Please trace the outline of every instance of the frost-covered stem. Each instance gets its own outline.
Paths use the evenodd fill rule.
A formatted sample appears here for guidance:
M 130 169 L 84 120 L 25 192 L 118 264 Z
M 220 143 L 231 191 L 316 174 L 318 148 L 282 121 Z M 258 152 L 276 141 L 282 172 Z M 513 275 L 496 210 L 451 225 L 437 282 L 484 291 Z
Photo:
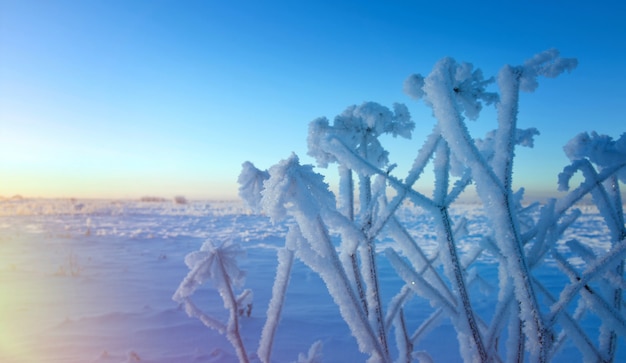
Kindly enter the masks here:
M 497 243 L 506 257 L 507 264 L 515 286 L 515 293 L 521 308 L 521 317 L 524 321 L 524 331 L 533 348 L 533 354 L 539 362 L 545 362 L 548 339 L 540 312 L 536 296 L 529 278 L 530 272 L 525 259 L 520 236 L 510 200 L 510 189 L 506 189 L 482 157 L 467 130 L 456 104 L 451 71 L 452 60 L 443 60 L 449 64 L 442 64 L 434 69 L 426 81 L 426 85 L 434 96 L 433 111 L 440 124 L 442 135 L 449 143 L 450 147 L 454 153 L 471 168 L 477 187 L 478 194 L 488 208 L 495 227 Z
M 263 328 L 257 352 L 260 360 L 264 363 L 269 363 L 273 343 L 275 334 L 280 318 L 286 295 L 286 292 L 290 277 L 294 256 L 294 252 L 286 248 L 278 250 L 278 263 L 275 280 L 272 291 L 272 296 L 268 306 L 267 315 L 267 319 Z
M 373 328 L 377 331 L 379 341 L 387 357 L 389 353 L 380 296 L 380 290 L 378 280 L 378 273 L 376 265 L 375 252 L 374 237 L 367 237 L 366 245 L 361 247 L 366 249 L 363 254 L 362 265 L 363 274 L 366 284 L 366 310 Z M 363 226 L 363 231 L 365 235 L 369 235 L 369 232 L 372 227 L 372 201 L 371 180 L 370 176 L 359 174 L 360 204 L 360 208 L 361 222 Z M 364 160 L 368 160 L 367 149 L 369 143 L 367 131 L 363 136 L 359 154 Z
M 369 315 L 369 311 L 366 297 L 365 292 L 363 278 L 359 268 L 357 257 L 355 253 L 352 253 L 350 256 L 351 267 L 354 278 L 357 291 L 360 300 L 364 311 L 366 315 Z
M 369 175 L 359 174 L 359 191 L 360 213 L 364 224 L 371 224 L 371 211 L 369 210 L 371 201 L 372 194 L 371 189 L 371 179 Z M 359 150 L 359 156 L 364 160 L 368 160 L 367 147 L 369 142 L 367 132 L 363 136 Z
M 388 345 L 384 323 L 380 293 L 375 256 L 375 248 L 373 239 L 368 238 L 366 249 L 367 255 L 363 266 L 367 271 L 368 290 L 367 297 L 369 312 L 370 312 L 369 317 L 370 323 L 378 333 L 379 340 L 386 354 L 389 355 Z
M 423 275 L 428 271 L 432 272 L 429 275 L 431 283 L 435 283 L 439 291 L 445 292 L 446 297 L 449 299 L 453 299 L 453 295 L 446 284 L 443 280 L 441 275 L 436 268 L 423 251 L 411 236 L 407 230 L 396 220 L 398 219 L 394 217 L 389 220 L 389 234 L 399 245 L 403 253 L 408 259 L 414 267 L 422 267 L 418 274 Z
M 434 205 L 431 199 L 411 188 L 408 183 L 404 183 L 398 179 L 389 174 L 385 171 L 377 167 L 368 161 L 364 159 L 342 141 L 337 139 L 333 139 L 332 142 L 336 144 L 337 147 L 341 147 L 342 151 L 346 153 L 345 156 L 350 158 L 352 162 L 355 162 L 370 173 L 382 176 L 386 179 L 390 186 L 397 190 L 398 194 L 403 196 L 401 198 L 409 197 L 416 205 L 424 208 L 433 207 Z M 370 235 L 376 235 L 383 224 L 377 223 L 375 228 L 371 228 L 374 232 Z
M 461 178 L 457 181 L 452 189 L 448 194 L 444 203 L 446 205 L 451 205 L 456 199 L 465 189 L 467 187 L 472 183 L 471 173 L 468 169 Z
M 438 321 L 441 319 L 444 314 L 444 308 L 439 308 L 434 312 L 426 319 L 422 323 L 416 330 L 410 338 L 411 341 L 414 345 L 418 340 L 418 339 L 428 331 L 432 329 L 436 326 Z
M 404 305 L 407 298 L 413 293 L 408 285 L 404 285 L 398 294 L 392 298 L 388 305 L 386 318 L 385 319 L 385 326 L 388 331 L 392 323 L 396 317 L 400 310 Z
M 590 191 L 593 198 L 607 224 L 610 232 L 612 241 L 618 241 L 622 239 L 626 233 L 624 229 L 624 225 L 623 216 L 615 208 L 615 206 L 603 185 L 604 184 L 611 181 L 611 176 L 604 181 L 599 180 L 597 173 L 591 164 L 586 159 L 580 164 L 580 168 L 586 179 L 591 181 L 596 187 Z
M 371 206 L 372 197 L 371 190 L 371 180 L 369 176 L 359 175 L 359 189 L 360 197 L 359 199 L 360 207 L 361 223 L 365 226 L 364 229 L 368 231 L 371 227 L 372 221 L 372 211 L 370 210 Z
M 463 321 L 467 323 L 467 328 L 460 331 L 467 331 L 471 337 L 474 345 L 482 362 L 486 362 L 488 358 L 474 314 L 466 287 L 461 264 L 458 255 L 454 239 L 454 234 L 448 213 L 447 206 L 441 204 L 446 199 L 449 182 L 449 149 L 446 142 L 440 142 L 437 147 L 435 162 L 434 160 L 436 181 L 434 195 L 435 202 L 440 204 L 438 216 L 440 225 L 442 229 L 441 238 L 445 238 L 445 242 L 444 257 L 447 261 L 446 265 L 450 267 L 445 270 L 453 276 L 449 276 L 453 282 L 462 308 L 461 312 Z M 465 356 L 466 361 L 472 360 L 472 356 Z M 462 353 L 468 354 L 471 352 L 463 352 Z
M 438 206 L 443 207 L 447 195 L 449 184 L 449 167 L 450 151 L 446 142 L 442 142 L 438 144 L 434 161 L 435 184 L 434 195 L 434 201 Z
M 488 362 L 488 355 L 483 342 L 474 314 L 465 284 L 463 273 L 454 241 L 453 234 L 447 209 L 443 206 L 440 210 L 440 222 L 445 231 L 447 250 L 447 257 L 453 268 L 453 278 L 462 308 L 461 312 L 465 321 L 467 322 L 469 331 L 478 354 L 482 362 Z M 465 357 L 466 361 L 470 361 L 472 357 Z
M 610 359 L 610 363 L 614 360 L 617 347 L 617 342 L 618 338 L 617 333 L 612 329 L 610 333 L 610 338 L 608 344 L 608 352 Z M 622 309 L 622 298 L 623 288 L 615 288 L 613 296 L 613 308 L 619 313 Z M 624 270 L 624 261 L 622 260 L 616 268 L 616 272 L 619 276 L 623 276 Z
M 514 362 L 523 363 L 524 361 L 525 344 L 523 330 L 523 323 L 519 317 L 519 305 L 514 305 L 510 307 L 516 310 L 516 314 L 510 316 L 508 344 L 507 349 L 507 362 Z
M 422 275 L 417 272 L 402 259 L 400 257 L 397 252 L 390 248 L 385 249 L 386 256 L 394 269 L 395 269 L 401 279 L 417 294 L 444 308 L 449 316 L 457 316 L 458 314 L 456 302 L 444 296 L 441 291 L 436 288 L 425 279 Z
M 508 66 L 502 68 L 498 76 L 498 83 L 500 90 L 500 100 L 497 106 L 498 118 L 498 126 L 495 137 L 495 150 L 501 151 L 495 154 L 492 162 L 496 176 L 500 179 L 505 190 L 511 190 L 513 159 L 514 161 L 515 133 L 517 124 L 520 84 L 521 68 Z
M 353 173 L 351 169 L 343 165 L 339 165 L 339 169 L 340 183 L 339 187 L 340 209 L 343 214 L 351 221 L 354 221 L 354 188 Z M 363 283 L 363 279 L 359 269 L 357 257 L 355 253 L 351 253 L 350 256 L 351 269 L 359 296 L 362 302 L 364 310 L 367 314 L 368 310 Z
M 582 297 L 586 299 L 587 306 L 591 307 L 603 320 L 603 324 L 601 331 L 600 347 L 601 351 L 607 352 L 607 358 L 604 362 L 610 362 L 614 360 L 616 346 L 610 345 L 618 342 L 609 340 L 613 334 L 618 335 L 624 335 L 626 332 L 626 321 L 621 315 L 610 303 L 605 300 L 593 289 L 589 285 L 585 284 L 584 289 L 580 290 Z M 581 280 L 576 271 L 562 255 L 555 251 L 553 254 L 560 268 L 567 274 L 572 282 Z M 559 315 L 561 316 L 566 312 L 563 312 Z M 602 337 L 604 334 L 604 340 Z
M 388 175 L 378 174 L 384 176 L 396 190 L 397 194 L 393 198 L 388 204 L 384 206 L 384 210 L 379 216 L 370 231 L 370 235 L 377 235 L 386 224 L 397 209 L 407 197 L 412 190 L 412 186 L 419 178 L 434 152 L 441 138 L 437 125 L 431 134 L 430 134 L 418 153 L 411 168 L 408 173 L 403 183 Z M 432 201 L 421 195 L 422 203 L 416 203 L 422 205 L 423 201 L 427 201 L 432 205 Z
M 622 239 L 608 252 L 605 255 L 589 264 L 585 270 L 576 281 L 571 283 L 563 289 L 557 302 L 551 306 L 550 313 L 546 316 L 546 320 L 549 326 L 553 325 L 559 315 L 580 290 L 587 286 L 590 280 L 599 276 L 613 266 L 620 263 L 626 256 L 626 239 Z
M 435 128 L 422 146 L 417 155 L 411 168 L 408 173 L 404 183 L 400 182 L 393 178 L 386 176 L 390 183 L 398 190 L 396 195 L 389 204 L 385 206 L 384 212 L 380 215 L 385 216 L 379 219 L 373 229 L 372 234 L 377 234 L 380 229 L 382 229 L 389 218 L 406 198 L 414 183 L 417 181 L 430 160 L 438 144 L 442 138 L 437 126 Z
M 622 234 L 626 235 L 626 228 L 624 225 L 624 216 L 623 207 L 620 189 L 618 180 L 617 175 L 614 174 L 604 182 L 606 189 L 609 195 L 611 201 L 613 201 L 613 207 L 615 211 L 617 218 L 618 223 L 621 223 L 620 228 Z
M 375 328 L 378 332 L 379 340 L 386 354 L 389 355 L 389 351 L 387 338 L 386 331 L 384 323 L 384 316 L 380 296 L 380 292 L 376 269 L 375 263 L 372 269 L 374 276 L 371 278 L 372 282 L 376 284 L 373 290 L 373 295 L 370 299 L 375 301 L 375 304 L 370 304 L 370 308 L 374 310 L 374 313 L 370 321 L 374 323 Z M 375 252 L 373 244 L 372 243 L 372 248 L 368 251 L 372 256 Z M 370 260 L 375 261 L 375 257 L 373 255 Z
M 354 293 L 341 263 L 323 223 L 319 214 L 314 221 L 298 221 L 299 226 L 305 223 L 313 223 L 319 242 L 323 248 L 324 264 L 329 262 L 332 267 L 332 271 L 327 269 L 305 256 L 310 256 L 313 251 L 301 255 L 302 260 L 315 270 L 325 282 L 331 295 L 339 306 L 341 314 L 350 327 L 361 348 L 367 346 L 371 347 L 372 351 L 363 351 L 379 359 L 383 362 L 389 362 L 389 357 L 385 352 L 371 327 L 366 316 L 363 311 L 359 300 Z
M 535 241 L 527 255 L 528 262 L 531 266 L 541 260 L 550 247 L 548 241 L 556 241 L 556 238 L 550 239 L 548 235 L 549 230 L 552 229 L 559 219 L 554 217 L 554 211 L 555 199 L 550 199 L 543 207 L 537 223 L 537 230 L 534 237 Z
M 587 355 L 599 362 L 606 362 L 607 360 L 597 349 L 593 343 L 581 328 L 577 318 L 571 316 L 568 312 L 564 311 L 559 316 L 559 320 L 566 333 L 578 346 L 583 355 Z M 554 303 L 558 300 L 534 277 L 533 280 L 538 288 L 546 297 L 550 303 Z M 553 355 L 557 352 L 553 350 L 550 355 Z M 586 361 L 591 361 L 591 359 L 587 359 Z
M 580 241 L 576 240 L 571 240 L 566 243 L 572 253 L 581 257 L 588 263 L 595 261 L 597 257 L 588 245 L 583 245 Z M 606 284 L 619 287 L 622 289 L 626 289 L 626 280 L 624 280 L 623 275 L 618 275 L 613 271 L 609 271 L 604 274 L 602 283 Z
M 343 165 L 339 165 L 338 169 L 340 178 L 339 183 L 340 210 L 346 217 L 352 221 L 354 221 L 354 185 L 352 173 L 352 170 L 347 167 Z
M 626 238 L 626 230 L 624 226 L 624 220 L 618 181 L 615 174 L 602 183 L 602 187 L 598 186 L 592 193 L 600 198 L 606 198 L 604 203 L 595 202 L 601 210 L 613 237 L 612 243 Z M 615 330 L 602 327 L 601 330 L 604 335 L 608 335 L 608 339 L 601 339 L 601 349 L 608 352 L 609 362 L 613 361 L 616 353 L 618 336 Z M 623 291 L 621 287 L 618 287 L 613 290 L 612 306 L 617 312 L 621 311 L 622 305 L 622 297 Z M 624 270 L 624 261 L 622 260 L 615 268 L 615 273 L 619 276 L 623 276 Z M 597 178 L 597 174 L 593 171 L 594 177 Z
M 226 330 L 226 326 L 221 322 L 207 315 L 198 308 L 192 301 L 189 297 L 186 297 L 183 302 L 185 310 L 188 316 L 197 318 L 207 327 L 216 330 L 222 335 Z
M 558 201 L 555 208 L 556 214 L 560 214 L 573 206 L 577 202 L 590 192 L 594 188 L 597 186 L 596 181 L 586 180 L 575 189 L 563 198 Z M 626 167 L 626 162 L 620 164 L 605 168 L 598 174 L 597 179 L 598 182 L 602 182 L 612 176 L 620 169 Z
M 614 173 L 603 180 L 586 158 L 576 163 L 576 167 L 583 172 L 585 178 L 585 182 L 595 186 L 591 191 L 593 199 L 605 221 L 610 232 L 612 244 L 622 240 L 626 237 L 626 230 L 624 227 L 624 222 L 618 183 Z M 601 350 L 608 353 L 609 361 L 613 361 L 617 345 L 617 336 L 616 332 L 604 323 L 600 329 L 602 338 L 600 340 Z M 622 299 L 622 289 L 619 286 L 612 291 L 612 307 L 617 311 L 621 311 Z M 615 268 L 615 272 L 622 277 L 624 270 L 624 261 L 622 260 Z
M 496 216 L 495 225 L 502 226 L 504 222 L 505 229 L 499 231 L 496 228 L 496 234 L 500 250 L 508 249 L 508 253 L 504 253 L 505 260 L 514 285 L 514 293 L 519 305 L 519 319 L 523 320 L 524 333 L 530 340 L 530 349 L 536 348 L 531 352 L 539 362 L 545 362 L 548 348 L 549 349 L 548 332 L 545 324 L 541 316 L 535 293 L 530 280 L 530 269 L 525 258 L 524 258 L 520 235 L 514 225 L 510 205 L 506 204 L 506 209 L 495 212 Z
M 483 201 L 487 204 L 492 203 L 490 216 L 495 220 L 497 242 L 504 254 L 515 286 L 515 294 L 520 305 L 520 318 L 524 321 L 523 325 L 525 334 L 530 341 L 532 354 L 540 362 L 545 362 L 549 342 L 548 333 L 545 328 L 543 320 L 540 313 L 538 301 L 530 280 L 530 272 L 523 249 L 522 240 L 517 225 L 511 200 L 511 193 L 509 189 L 504 193 L 494 192 L 492 188 L 489 192 L 483 194 Z M 491 188 L 494 186 L 483 185 L 482 188 Z
M 220 293 L 229 308 L 230 314 L 229 321 L 227 325 L 227 331 L 226 335 L 228 339 L 234 347 L 240 362 L 245 363 L 249 362 L 248 358 L 239 330 L 239 324 L 236 299 L 232 289 L 232 285 L 224 265 L 220 250 L 216 248 L 215 252 L 221 275 L 224 279 Z
M 500 277 L 502 279 L 497 303 L 491 323 L 486 334 L 486 340 L 490 351 L 497 351 L 498 341 L 500 338 L 500 332 L 504 329 L 507 319 L 511 320 L 516 319 L 520 322 L 519 308 L 519 304 L 515 298 L 514 288 L 513 284 L 509 283 L 510 277 L 505 271 Z M 499 269 L 504 270 L 506 267 L 506 259 L 500 251 L 497 245 L 490 238 L 486 238 L 484 241 L 489 247 L 491 251 L 497 255 L 500 263 Z M 516 340 L 514 336 L 509 338 L 507 343 L 511 343 L 511 340 Z M 512 314 L 513 309 L 515 309 L 515 314 Z
M 435 151 L 437 146 L 442 139 L 440 131 L 438 125 L 436 125 L 433 131 L 422 146 L 417 155 L 415 159 L 411 169 L 408 173 L 407 177 L 405 178 L 407 186 L 412 186 L 416 182 L 426 166 Z
M 412 358 L 411 354 L 413 350 L 413 345 L 408 335 L 403 309 L 401 307 L 399 313 L 395 319 L 395 334 L 399 352 L 397 362 L 400 363 L 412 363 Z
M 383 211 L 379 214 L 374 225 L 370 228 L 369 233 L 370 236 L 377 236 L 380 232 L 388 223 L 393 217 L 398 208 L 401 204 L 406 198 L 407 193 L 405 192 L 399 191 L 397 195 L 393 198 L 391 202 L 387 204 L 385 198 L 383 203 L 379 203 L 379 207 L 383 207 Z
M 441 134 L 448 143 L 454 154 L 455 154 L 471 168 L 474 176 L 478 175 L 483 176 L 482 178 L 490 180 L 491 186 L 497 190 L 504 192 L 504 189 L 500 181 L 481 155 L 467 129 L 457 106 L 456 99 L 456 91 L 454 90 L 452 76 L 454 72 L 451 68 L 454 62 L 451 58 L 447 58 L 439 62 L 427 80 L 424 87 L 429 89 L 434 115 L 438 121 Z
M 497 351 L 498 341 L 500 337 L 499 333 L 504 329 L 507 318 L 516 319 L 519 321 L 519 314 L 511 316 L 510 309 L 513 309 L 513 293 L 511 284 L 509 282 L 503 287 L 509 291 L 501 292 L 499 293 L 504 296 L 504 299 L 499 299 L 498 303 L 495 309 L 495 312 L 488 330 L 486 334 L 486 340 L 490 351 Z

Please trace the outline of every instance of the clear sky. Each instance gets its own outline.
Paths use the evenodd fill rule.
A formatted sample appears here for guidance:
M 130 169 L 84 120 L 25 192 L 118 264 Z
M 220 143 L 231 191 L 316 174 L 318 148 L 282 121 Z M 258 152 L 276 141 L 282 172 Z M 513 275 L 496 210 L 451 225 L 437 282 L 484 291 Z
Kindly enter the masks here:
M 0 0 L 0 196 L 134 198 L 147 195 L 167 197 L 180 194 L 190 198 L 235 198 L 237 191 L 236 181 L 243 161 L 249 160 L 264 169 L 296 152 L 306 164 L 314 162 L 305 155 L 308 123 L 319 115 L 332 119 L 350 105 L 372 100 L 390 107 L 394 101 L 407 103 L 417 124 L 412 141 L 398 140 L 389 148 L 391 161 L 398 163 L 400 178 L 434 123 L 429 109 L 402 94 L 402 83 L 410 73 L 428 74 L 436 61 L 445 55 L 475 64 L 489 77 L 505 64 L 519 64 L 536 53 L 554 47 L 565 57 L 577 57 L 579 68 L 556 79 L 540 79 L 540 86 L 533 94 L 522 94 L 518 127 L 537 127 L 541 133 L 532 149 L 519 149 L 514 178 L 517 184 L 539 192 L 556 190 L 556 175 L 567 162 L 561 147 L 578 132 L 595 130 L 616 138 L 626 130 L 624 113 L 626 80 L 626 1 L 210 1 L 114 0 L 66 1 Z M 495 125 L 493 112 L 488 111 L 472 126 L 480 137 Z

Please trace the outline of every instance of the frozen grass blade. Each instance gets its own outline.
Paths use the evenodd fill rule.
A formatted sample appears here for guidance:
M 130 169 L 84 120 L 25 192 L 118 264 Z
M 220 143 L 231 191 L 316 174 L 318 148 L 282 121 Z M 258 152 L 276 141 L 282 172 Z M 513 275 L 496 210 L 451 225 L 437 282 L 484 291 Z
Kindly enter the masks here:
M 261 338 L 257 352 L 260 360 L 264 363 L 269 363 L 275 334 L 281 315 L 286 295 L 286 292 L 289 281 L 294 258 L 294 252 L 286 248 L 278 249 L 278 263 L 275 280 L 272 291 L 272 296 L 268 306 L 267 314 L 267 318 L 261 334 Z M 287 239 L 292 238 L 288 234 Z

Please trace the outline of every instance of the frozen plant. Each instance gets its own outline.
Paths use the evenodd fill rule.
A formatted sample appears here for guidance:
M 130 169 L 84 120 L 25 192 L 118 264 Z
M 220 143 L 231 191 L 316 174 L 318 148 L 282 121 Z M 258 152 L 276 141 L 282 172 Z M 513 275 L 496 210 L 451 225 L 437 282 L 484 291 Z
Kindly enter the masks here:
M 249 360 L 240 332 L 239 317 L 245 314 L 249 317 L 252 306 L 252 292 L 246 288 L 239 296 L 235 296 L 235 288 L 243 285 L 245 274 L 237 266 L 236 259 L 245 252 L 239 245 L 229 240 L 220 245 L 216 246 L 208 239 L 199 251 L 193 252 L 186 256 L 185 261 L 190 270 L 188 274 L 183 280 L 173 296 L 173 300 L 182 305 L 189 316 L 197 318 L 208 327 L 224 333 L 235 349 L 240 362 L 248 362 Z M 191 296 L 206 280 L 211 280 L 214 284 L 223 300 L 225 308 L 229 310 L 229 318 L 227 323 L 225 324 L 214 318 L 207 315 L 192 302 Z
M 245 252 L 240 245 L 229 240 L 217 245 L 208 239 L 198 251 L 191 252 L 186 256 L 185 261 L 190 270 L 179 286 L 173 296 L 173 300 L 179 303 L 184 309 L 188 316 L 197 318 L 207 327 L 216 330 L 221 334 L 225 334 L 235 351 L 240 362 L 249 362 L 250 358 L 243 342 L 240 327 L 240 317 L 251 317 L 253 306 L 253 292 L 249 289 L 244 289 L 236 296 L 235 291 L 241 289 L 244 283 L 245 274 L 237 265 L 237 259 L 243 256 Z M 224 323 L 217 318 L 208 315 L 192 301 L 192 295 L 209 279 L 218 291 L 229 314 L 228 322 Z M 285 250 L 279 256 L 279 268 L 274 289 L 273 297 L 284 297 L 284 292 L 289 276 L 289 272 L 279 272 L 283 270 L 290 271 L 293 254 Z M 269 361 L 269 352 L 282 305 L 282 301 L 270 303 L 270 312 L 263 331 L 263 337 L 261 346 L 269 344 L 269 348 L 266 347 L 267 360 L 261 361 Z M 317 341 L 310 348 L 307 355 L 300 354 L 297 362 L 321 363 L 322 342 Z M 288 267 L 281 267 L 284 263 Z M 278 309 L 277 313 L 271 309 Z M 263 350 L 259 348 L 260 355 Z
M 586 283 L 580 288 L 585 272 L 580 273 L 563 258 L 558 258 L 561 267 L 570 278 L 572 285 L 571 292 L 565 289 L 570 295 L 562 293 L 560 301 L 568 302 L 572 299 L 571 294 L 579 291 L 592 309 L 602 317 L 603 324 L 600 329 L 600 349 L 597 355 L 608 360 L 613 360 L 617 346 L 618 335 L 626 333 L 626 322 L 623 315 L 623 291 L 626 286 L 623 282 L 624 268 L 624 253 L 619 251 L 626 249 L 626 231 L 619 182 L 626 183 L 626 133 L 622 134 L 618 140 L 613 140 L 610 136 L 582 133 L 574 138 L 563 148 L 572 162 L 559 176 L 559 187 L 563 190 L 569 190 L 569 181 L 575 172 L 581 171 L 585 179 L 578 188 L 572 192 L 570 200 L 566 200 L 561 204 L 570 204 L 579 198 L 585 191 L 589 191 L 605 221 L 611 236 L 612 250 L 616 256 L 610 264 L 597 266 L 604 271 L 601 275 L 610 283 L 601 282 L 598 291 L 594 290 Z M 598 265 L 601 259 L 604 264 L 608 263 L 607 258 L 600 259 L 590 250 L 573 239 L 569 244 L 570 248 L 577 250 L 590 266 Z M 594 277 L 590 276 L 586 280 Z
M 525 205 L 523 189 L 513 191 L 513 164 L 517 145 L 531 147 L 539 131 L 534 128 L 518 129 L 519 92 L 536 90 L 539 76 L 553 77 L 576 68 L 576 59 L 562 58 L 553 48 L 537 55 L 518 66 L 505 65 L 495 77 L 485 78 L 481 70 L 447 57 L 436 63 L 429 76 L 411 75 L 403 86 L 408 95 L 432 108 L 436 123 L 418 151 L 406 176 L 397 176 L 379 137 L 384 134 L 410 138 L 414 124 L 405 105 L 397 104 L 391 109 L 372 102 L 349 107 L 331 123 L 325 117 L 311 121 L 308 138 L 309 152 L 323 169 L 336 162 L 339 174 L 339 192 L 337 197 L 311 165 L 302 165 L 295 154 L 263 172 L 247 161 L 239 178 L 241 196 L 254 211 L 262 211 L 275 222 L 287 221 L 289 228 L 284 247 L 279 250 L 277 272 L 258 351 L 261 362 L 268 363 L 286 296 L 292 263 L 296 257 L 321 277 L 360 349 L 373 362 L 433 361 L 428 351 L 416 350 L 416 343 L 447 318 L 456 331 L 460 355 L 466 362 L 548 362 L 569 342 L 577 348 L 586 361 L 614 362 L 619 337 L 626 334 L 626 321 L 623 310 L 625 239 L 626 235 L 619 184 L 626 180 L 626 135 L 615 141 L 607 136 L 580 134 L 564 148 L 572 162 L 559 177 L 559 186 L 565 191 L 573 174 L 581 171 L 585 181 L 561 199 Z M 612 246 L 602 255 L 574 239 L 566 242 L 571 254 L 585 260 L 584 266 L 573 266 L 556 246 L 581 213 L 574 204 L 590 193 L 611 234 Z M 467 220 L 451 218 L 450 209 L 473 183 L 491 228 L 469 251 L 460 251 L 458 242 L 466 238 Z M 427 212 L 434 223 L 438 248 L 435 254 L 429 254 L 397 213 L 401 206 L 411 203 Z M 404 285 L 386 305 L 382 303 L 377 262 L 386 257 Z M 497 128 L 481 138 L 471 136 L 465 120 L 478 120 L 483 106 L 495 105 Z M 556 261 L 557 271 L 569 280 L 556 295 L 533 273 L 549 259 Z M 484 254 L 495 257 L 498 283 L 490 285 L 474 265 Z M 431 315 L 420 321 L 413 321 L 406 303 L 415 298 L 427 300 L 433 308 Z M 431 164 L 436 180 L 432 196 L 422 193 L 413 186 Z M 601 322 L 598 337 L 583 328 L 579 320 L 592 314 Z M 477 314 L 476 301 L 491 300 L 495 308 L 488 314 Z M 375 244 L 384 239 L 394 243 L 379 256 Z M 494 82 L 498 92 L 488 90 Z

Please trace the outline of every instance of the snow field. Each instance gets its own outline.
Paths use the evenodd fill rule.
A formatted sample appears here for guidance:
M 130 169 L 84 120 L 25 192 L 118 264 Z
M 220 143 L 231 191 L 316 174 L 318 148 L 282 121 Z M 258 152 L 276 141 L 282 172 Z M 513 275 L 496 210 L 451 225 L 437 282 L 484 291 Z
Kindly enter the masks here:
M 276 266 L 276 249 L 285 244 L 286 224 L 273 225 L 267 217 L 251 215 L 239 202 L 196 202 L 181 206 L 168 203 L 146 203 L 123 201 L 24 200 L 0 203 L 0 361 L 9 363 L 42 362 L 228 362 L 237 360 L 233 348 L 225 337 L 188 317 L 170 298 L 188 271 L 184 263 L 185 255 L 198 250 L 206 239 L 217 241 L 233 240 L 245 248 L 247 256 L 237 262 L 247 274 L 244 287 L 252 289 L 254 296 L 252 315 L 241 319 L 242 335 L 253 361 L 271 292 Z M 277 329 L 271 361 L 292 362 L 319 339 L 321 343 L 324 362 L 365 361 L 323 282 L 313 271 L 295 260 L 281 319 Z M 415 350 L 426 350 L 437 361 L 460 361 L 454 328 L 444 317 L 442 324 L 418 341 Z M 433 224 L 421 210 L 407 205 L 398 214 L 429 255 L 437 250 Z M 606 250 L 608 236 L 599 223 L 600 216 L 594 207 L 585 207 L 588 213 L 568 231 L 597 251 Z M 463 257 L 486 229 L 486 220 L 474 205 L 459 205 L 451 211 L 453 221 L 465 216 L 469 221 L 467 238 L 460 241 L 459 250 Z M 376 249 L 382 300 L 385 305 L 403 285 L 381 252 L 394 244 L 383 241 Z M 228 313 L 214 287 L 207 283 L 193 296 L 197 306 L 213 317 L 226 322 Z M 434 311 L 426 300 L 414 298 L 404 305 L 408 327 L 411 332 Z M 498 281 L 492 257 L 486 256 L 473 266 L 486 281 L 472 287 L 471 293 L 489 292 Z M 561 274 L 554 274 L 555 262 L 549 261 L 534 274 L 550 290 L 559 291 L 566 282 Z M 496 297 L 486 293 L 474 307 L 479 316 L 490 317 Z M 563 350 L 555 361 L 580 361 L 580 353 L 572 346 Z M 591 331 L 598 328 L 598 319 L 590 314 L 581 324 Z M 620 347 L 617 361 L 626 359 Z M 74 206 L 78 203 L 83 205 L 79 211 Z

